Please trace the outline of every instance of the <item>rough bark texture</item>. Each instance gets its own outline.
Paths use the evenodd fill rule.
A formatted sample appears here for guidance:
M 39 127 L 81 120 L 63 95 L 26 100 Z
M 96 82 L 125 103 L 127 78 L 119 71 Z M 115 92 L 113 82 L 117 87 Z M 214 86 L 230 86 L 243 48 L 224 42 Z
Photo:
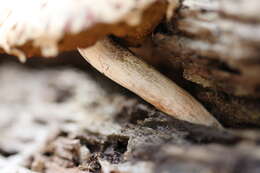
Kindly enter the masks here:
M 260 54 L 258 50 L 260 41 L 260 35 L 259 31 L 260 17 L 258 8 L 260 4 L 259 0 L 183 0 L 182 5 L 176 12 L 175 18 L 158 27 L 157 31 L 149 44 L 144 45 L 145 49 L 132 49 L 135 53 L 143 56 L 152 63 L 160 64 L 166 66 L 161 71 L 173 79 L 204 104 L 204 106 L 224 124 L 230 126 L 251 127 L 250 129 L 219 130 L 191 124 L 174 119 L 158 111 L 132 94 L 109 81 L 92 70 L 73 53 L 59 59 L 33 59 L 28 61 L 27 66 L 6 63 L 2 54 L 0 60 L 0 173 L 84 173 L 88 172 L 103 173 L 157 173 L 161 172 L 180 173 L 260 173 L 260 136 L 259 130 L 251 128 L 260 126 L 260 101 L 259 79 Z M 81 68 L 68 67 L 74 65 Z
M 260 104 L 259 100 L 260 96 L 260 80 L 259 76 L 260 72 L 260 54 L 259 50 L 260 40 L 260 30 L 259 9 L 260 1 L 252 0 L 248 1 L 244 0 L 183 0 L 180 7 L 176 12 L 174 18 L 158 27 L 158 32 L 153 35 L 152 42 L 143 46 L 143 49 L 153 50 L 147 53 L 142 50 L 132 50 L 135 52 L 144 56 L 154 64 L 163 63 L 169 68 L 167 70 L 163 69 L 163 71 L 188 90 L 196 97 L 216 116 L 225 124 L 233 126 L 249 125 L 260 126 Z M 153 57 L 152 60 L 148 57 Z
M 260 35 L 259 11 L 255 9 L 260 5 L 259 1 L 253 0 L 249 1 L 243 0 L 238 1 L 230 0 L 208 0 L 204 1 L 188 0 L 184 0 L 181 7 L 178 11 L 178 15 L 170 24 L 174 27 L 168 26 L 175 34 L 171 36 L 160 36 L 156 37 L 156 42 L 161 46 L 163 50 L 170 50 L 172 54 L 185 60 L 185 69 L 184 74 L 185 78 L 201 85 L 223 91 L 234 95 L 241 96 L 260 97 L 259 87 L 260 83 L 259 73 L 260 55 L 259 51 Z
M 38 58 L 28 62 L 30 68 L 15 64 L 2 63 L 0 67 L 0 97 L 1 116 L 0 123 L 0 163 L 1 173 L 30 173 L 34 172 L 45 173 L 84 173 L 88 172 L 105 173 L 156 173 L 161 172 L 184 173 L 201 173 L 205 172 L 220 173 L 255 173 L 260 171 L 260 149 L 259 144 L 260 138 L 258 130 L 243 130 L 223 131 L 191 124 L 174 119 L 156 110 L 136 97 L 89 69 L 87 74 L 76 68 L 62 66 L 53 59 L 47 60 L 48 68 L 43 66 L 43 61 L 40 69 L 37 63 Z M 75 54 L 68 54 L 68 60 L 74 55 L 74 62 L 78 61 Z M 86 70 L 88 65 L 80 64 Z M 54 64 L 55 68 L 51 68 Z

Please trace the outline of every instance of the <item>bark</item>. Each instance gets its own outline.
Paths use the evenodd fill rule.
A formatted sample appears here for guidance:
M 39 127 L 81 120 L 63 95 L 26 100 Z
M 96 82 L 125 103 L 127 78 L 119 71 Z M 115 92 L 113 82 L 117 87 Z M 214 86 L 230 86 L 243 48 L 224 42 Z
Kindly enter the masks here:
M 175 119 L 156 110 L 152 107 L 94 72 L 85 73 L 81 70 L 69 67 L 50 68 L 42 67 L 41 69 L 24 67 L 16 64 L 1 64 L 0 77 L 1 84 L 0 95 L 1 116 L 0 123 L 0 163 L 1 173 L 30 173 L 34 172 L 45 173 L 74 173 L 97 172 L 110 173 L 114 172 L 121 173 L 156 173 L 160 172 L 197 173 L 207 172 L 218 173 L 251 173 L 260 171 L 259 142 L 260 138 L 258 130 L 221 130 L 192 124 Z
M 258 7 L 260 2 L 256 0 L 247 1 L 245 0 L 236 1 L 232 0 L 206 0 L 202 1 L 190 0 L 183 0 L 180 8 L 176 10 L 175 15 L 171 20 L 160 25 L 154 34 L 152 40 L 145 44 L 139 50 L 132 49 L 136 54 L 157 65 L 162 63 L 164 67 L 160 70 L 163 72 L 192 94 L 206 106 L 209 111 L 213 114 L 224 124 L 230 126 L 260 126 L 260 102 L 259 104 L 260 92 L 259 88 L 260 84 L 259 72 L 260 74 L 260 54 L 259 49 L 260 37 L 259 28 L 260 24 Z
M 209 172 L 216 173 L 253 173 L 260 172 L 260 161 L 259 130 L 231 129 L 221 130 L 192 124 L 175 119 L 155 109 L 137 97 L 104 78 L 77 59 L 75 54 L 69 54 L 67 59 L 54 59 L 42 60 L 37 59 L 29 60 L 27 67 L 15 64 L 6 64 L 2 54 L 0 61 L 0 167 L 1 173 L 81 173 L 85 172 L 110 173 L 156 173 L 160 172 L 197 173 Z M 153 62 L 167 64 L 162 71 L 178 83 L 204 104 L 223 124 L 242 127 L 248 124 L 251 128 L 260 125 L 259 80 L 257 76 L 259 71 L 259 55 L 258 51 L 259 35 L 258 27 L 260 20 L 258 7 L 260 2 L 256 0 L 205 0 L 201 1 L 189 0 L 182 0 L 182 6 L 176 12 L 177 16 L 172 20 L 164 25 L 159 26 L 157 32 L 153 36 L 148 53 L 154 56 Z M 138 50 L 132 49 L 137 54 L 143 54 Z M 68 67 L 74 64 L 81 68 Z M 163 63 L 157 60 L 159 56 Z M 43 66 L 47 61 L 48 67 Z
M 177 16 L 168 24 L 167 29 L 173 32 L 173 35 L 157 34 L 154 39 L 156 44 L 159 45 L 160 49 L 165 52 L 167 50 L 172 61 L 176 61 L 177 57 L 182 59 L 184 63 L 184 78 L 200 84 L 206 87 L 213 88 L 233 95 L 240 96 L 256 97 L 259 98 L 260 94 L 259 85 L 260 87 L 260 79 L 258 75 L 260 71 L 259 65 L 260 61 L 259 45 L 260 41 L 260 29 L 259 10 L 256 9 L 260 5 L 260 1 L 254 0 L 249 1 L 243 0 L 238 1 L 230 0 L 207 0 L 203 1 L 189 0 L 184 0 L 181 7 L 177 12 Z

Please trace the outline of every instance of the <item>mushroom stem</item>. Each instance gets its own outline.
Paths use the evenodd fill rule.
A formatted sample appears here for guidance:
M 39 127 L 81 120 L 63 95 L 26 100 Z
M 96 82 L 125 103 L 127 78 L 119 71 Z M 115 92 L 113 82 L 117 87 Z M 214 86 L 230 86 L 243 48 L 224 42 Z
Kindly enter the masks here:
M 84 58 L 94 67 L 102 73 L 114 81 L 135 93 L 160 110 L 178 119 L 187 121 L 192 123 L 221 128 L 222 127 L 218 121 L 197 101 L 189 94 L 169 79 L 160 73 L 151 66 L 135 56 L 127 49 L 122 47 L 113 41 L 107 38 L 98 42 L 93 46 L 85 49 L 79 49 L 79 51 Z

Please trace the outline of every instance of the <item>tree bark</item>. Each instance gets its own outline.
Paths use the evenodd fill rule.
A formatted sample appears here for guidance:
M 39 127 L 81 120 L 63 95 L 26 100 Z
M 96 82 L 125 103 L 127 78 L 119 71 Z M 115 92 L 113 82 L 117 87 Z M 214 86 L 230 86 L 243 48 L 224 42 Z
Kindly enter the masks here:
M 172 19 L 159 26 L 153 35 L 152 40 L 144 44 L 140 49 L 131 49 L 136 54 L 156 65 L 163 64 L 161 71 L 191 93 L 206 106 L 208 110 L 212 113 L 224 124 L 230 126 L 252 125 L 255 126 L 260 126 L 260 104 L 259 100 L 260 96 L 260 79 L 258 75 L 260 74 L 260 54 L 259 50 L 260 40 L 260 24 L 258 7 L 260 2 L 256 0 L 247 1 L 243 0 L 238 1 L 232 0 L 205 0 L 201 1 L 193 0 L 183 0 L 179 9 L 177 9 Z
M 164 52 L 167 50 L 172 61 L 176 61 L 176 58 L 183 58 L 184 64 L 184 77 L 205 87 L 213 88 L 233 95 L 240 96 L 256 97 L 259 98 L 260 94 L 259 88 L 260 84 L 259 71 L 260 73 L 260 54 L 259 50 L 260 36 L 260 29 L 259 10 L 256 9 L 260 4 L 257 0 L 248 1 L 244 0 L 237 1 L 233 0 L 206 0 L 202 1 L 190 0 L 184 0 L 180 9 L 175 13 L 177 14 L 168 24 L 167 29 L 172 31 L 173 35 L 157 34 L 154 39 L 156 44 Z
M 1 173 L 84 173 L 88 172 L 103 173 L 156 173 L 160 172 L 197 173 L 207 172 L 218 173 L 251 173 L 260 171 L 259 142 L 260 138 L 258 130 L 223 130 L 192 124 L 178 120 L 156 110 L 136 97 L 132 96 L 123 89 L 117 86 L 112 82 L 107 80 L 101 75 L 91 70 L 87 73 L 78 69 L 68 67 L 56 68 L 44 67 L 40 70 L 36 68 L 26 68 L 20 64 L 5 64 L 0 64 L 0 97 L 0 116 L 0 165 Z

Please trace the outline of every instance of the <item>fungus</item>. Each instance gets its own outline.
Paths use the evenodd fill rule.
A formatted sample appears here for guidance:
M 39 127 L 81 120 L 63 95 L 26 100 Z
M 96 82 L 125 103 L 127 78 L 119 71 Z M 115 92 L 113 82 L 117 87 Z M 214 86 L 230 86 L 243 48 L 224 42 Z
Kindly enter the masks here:
M 221 128 L 221 126 L 215 118 L 197 101 L 190 95 L 170 80 L 140 59 L 135 56 L 126 48 L 106 37 L 112 35 L 123 41 L 124 45 L 133 46 L 140 44 L 154 29 L 166 15 L 170 13 L 174 8 L 178 6 L 178 0 L 116 0 L 42 0 L 38 1 L 32 0 L 9 0 L 0 7 L 0 51 L 17 56 L 24 62 L 28 56 L 40 55 L 44 57 L 56 56 L 59 52 L 77 49 L 78 47 L 81 54 L 91 65 L 116 82 L 132 91 L 153 105 L 160 110 L 176 118 L 194 123 Z

